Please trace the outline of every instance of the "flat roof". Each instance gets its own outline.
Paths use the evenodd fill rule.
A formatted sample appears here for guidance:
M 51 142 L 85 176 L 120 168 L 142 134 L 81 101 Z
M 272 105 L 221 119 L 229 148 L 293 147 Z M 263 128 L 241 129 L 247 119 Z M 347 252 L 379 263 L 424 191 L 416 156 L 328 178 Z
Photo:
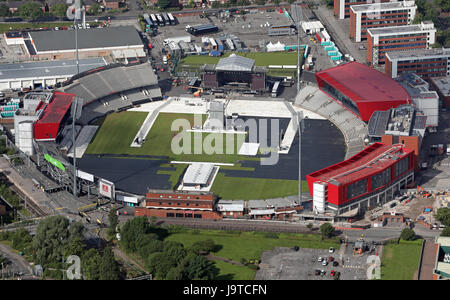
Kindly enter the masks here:
M 402 144 L 391 145 L 387 145 L 380 143 L 374 143 L 350 158 L 339 163 L 307 175 L 321 181 L 330 183 L 334 185 L 347 184 L 368 176 L 375 173 L 383 170 L 397 161 L 403 158 L 413 151 L 404 147 Z
M 54 77 L 61 76 L 70 77 L 77 74 L 77 69 L 76 60 L 56 60 L 54 61 L 48 61 L 30 62 L 22 63 L 0 64 L 0 80 L 2 80 L 48 77 Z M 88 58 L 86 59 L 80 59 L 79 64 L 80 72 L 82 72 L 102 66 L 106 65 L 106 61 L 102 58 Z
M 387 56 L 391 59 L 425 59 L 431 57 L 441 56 L 446 57 L 450 56 L 450 48 L 434 48 L 430 49 L 416 49 L 408 51 L 399 51 L 387 52 L 386 55 Z
M 357 62 L 350 62 L 315 73 L 316 75 L 350 98 L 355 102 L 380 102 L 404 100 L 409 101 L 410 97 L 405 89 L 396 81 L 386 74 L 376 70 L 370 67 Z
M 420 24 L 416 24 L 414 25 L 392 26 L 387 27 L 371 28 L 367 29 L 367 32 L 372 35 L 392 35 L 405 33 L 416 32 L 420 32 L 433 30 L 436 31 L 436 29 L 434 28 L 423 28 Z
M 233 54 L 232 53 L 229 57 L 220 59 L 215 68 L 216 70 L 225 71 L 240 71 L 251 72 L 253 68 L 255 61 L 255 60 L 240 56 Z
M 430 78 L 433 83 L 442 94 L 445 98 L 446 97 L 450 96 L 450 76 L 445 76 L 447 77 L 432 77 Z
M 117 26 L 119 27 L 96 28 L 82 29 L 78 30 L 78 49 L 105 48 L 117 47 L 138 46 L 144 45 L 137 31 L 134 26 Z M 58 31 L 47 31 L 31 32 L 29 33 L 37 52 L 57 51 L 66 50 L 75 50 L 75 30 L 60 30 Z
M 354 5 L 350 6 L 351 9 L 356 12 L 373 12 L 387 10 L 396 10 L 414 7 L 417 7 L 414 2 L 415 1 L 402 1 L 400 2 L 394 2 L 374 3 L 368 4 Z
M 37 110 L 44 109 L 38 121 L 36 121 L 36 125 L 37 124 L 60 123 L 62 119 L 70 108 L 73 100 L 75 98 L 75 94 L 71 94 L 60 92 L 55 91 L 50 99 L 50 103 L 41 102 L 37 108 Z

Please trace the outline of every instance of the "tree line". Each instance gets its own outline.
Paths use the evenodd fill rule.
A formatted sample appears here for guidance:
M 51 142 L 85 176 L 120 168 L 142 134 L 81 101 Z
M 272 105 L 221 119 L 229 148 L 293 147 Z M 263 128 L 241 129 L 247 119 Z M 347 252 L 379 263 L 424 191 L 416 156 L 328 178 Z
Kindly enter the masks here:
M 36 229 L 36 233 L 33 237 L 26 229 L 21 228 L 14 232 L 4 232 L 0 233 L 0 240 L 6 240 L 10 241 L 13 248 L 21 252 L 28 261 L 32 262 L 36 265 L 42 265 L 44 272 L 44 277 L 59 279 L 63 279 L 63 270 L 67 270 L 70 266 L 66 264 L 66 258 L 72 255 L 76 255 L 80 258 L 82 279 L 91 280 L 116 280 L 120 279 L 119 265 L 116 261 L 111 247 L 107 246 L 103 249 L 89 248 L 84 236 L 86 230 L 82 224 L 68 219 L 62 216 L 51 216 L 41 221 Z
M 135 217 L 124 224 L 120 229 L 120 247 L 130 254 L 137 254 L 144 262 L 146 267 L 153 276 L 154 279 L 163 280 L 212 280 L 218 277 L 219 271 L 214 262 L 208 260 L 205 256 L 207 253 L 215 251 L 217 247 L 212 240 L 198 241 L 188 248 L 177 242 L 165 240 L 169 233 L 167 229 L 149 222 L 146 217 Z

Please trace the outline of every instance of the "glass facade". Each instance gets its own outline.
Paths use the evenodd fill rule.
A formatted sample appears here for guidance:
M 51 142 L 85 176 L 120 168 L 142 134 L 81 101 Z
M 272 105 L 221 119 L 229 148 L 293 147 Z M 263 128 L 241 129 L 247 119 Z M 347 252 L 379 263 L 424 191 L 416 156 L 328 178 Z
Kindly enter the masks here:
M 391 168 L 388 168 L 382 172 L 371 177 L 371 189 L 373 190 L 383 186 L 389 183 L 391 179 Z
M 346 96 L 340 92 L 335 88 L 327 83 L 328 82 L 323 81 L 323 84 L 322 89 L 332 97 L 339 101 L 354 112 L 356 114 L 360 117 L 360 114 L 357 106 L 356 103 Z
M 348 200 L 363 194 L 367 192 L 367 178 L 358 181 L 351 184 L 347 185 L 346 189 L 347 193 L 347 195 L 346 199 Z
M 408 170 L 409 166 L 409 157 L 406 157 L 398 162 L 395 166 L 395 177 L 397 177 L 404 173 L 404 172 Z

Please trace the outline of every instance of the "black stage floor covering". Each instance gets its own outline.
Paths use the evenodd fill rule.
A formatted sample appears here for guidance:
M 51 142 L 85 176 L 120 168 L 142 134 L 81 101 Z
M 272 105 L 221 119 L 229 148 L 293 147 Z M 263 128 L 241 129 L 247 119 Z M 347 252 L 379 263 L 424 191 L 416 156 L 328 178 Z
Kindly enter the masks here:
M 164 163 L 168 163 L 168 159 L 160 156 L 150 157 L 151 159 L 129 157 L 125 158 L 119 158 L 106 155 L 85 155 L 77 161 L 78 168 L 86 172 L 91 173 L 98 177 L 104 178 L 115 183 L 116 189 L 142 195 L 146 193 L 148 189 L 170 189 L 169 175 L 157 174 L 158 170 L 168 170 L 159 166 Z M 305 119 L 305 126 L 302 138 L 302 178 L 305 179 L 307 174 L 344 160 L 346 148 L 344 138 L 339 129 L 327 120 L 321 120 Z M 274 165 L 262 165 L 258 162 L 250 161 L 241 161 L 242 166 L 255 168 L 255 171 L 226 170 L 220 168 L 220 172 L 232 177 L 241 177 L 264 178 L 294 180 L 298 180 L 298 135 L 297 133 L 288 155 L 279 155 L 278 163 Z M 280 118 L 279 123 L 279 130 L 285 132 L 289 122 L 288 118 Z M 268 120 L 266 129 L 268 145 L 271 145 L 271 121 Z M 259 133 L 257 139 L 259 143 Z M 258 120 L 263 118 L 255 118 Z

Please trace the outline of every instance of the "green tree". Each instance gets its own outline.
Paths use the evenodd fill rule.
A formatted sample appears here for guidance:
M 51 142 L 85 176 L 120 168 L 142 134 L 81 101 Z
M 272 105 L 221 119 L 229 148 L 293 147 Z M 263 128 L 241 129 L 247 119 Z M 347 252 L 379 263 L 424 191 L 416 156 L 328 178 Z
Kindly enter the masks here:
M 322 235 L 322 237 L 324 237 L 328 238 L 332 237 L 335 231 L 334 227 L 329 223 L 325 223 L 320 226 L 320 231 Z
M 100 262 L 99 275 L 99 279 L 102 280 L 118 280 L 119 278 L 119 270 L 118 265 L 114 257 L 114 254 L 111 247 L 109 246 L 104 249 L 104 252 Z
M 0 270 L 2 269 L 2 265 L 4 267 L 6 267 L 7 262 L 8 264 L 8 259 L 5 257 L 1 255 L 0 256 Z
M 190 254 L 184 260 L 183 265 L 185 266 L 183 271 L 185 279 L 190 280 L 212 280 L 216 278 L 219 273 L 219 271 L 214 262 L 209 261 L 206 257 L 200 255 Z
M 255 2 L 259 5 L 265 5 L 266 4 L 266 0 L 258 0 Z
M 411 240 L 415 240 L 416 239 L 416 235 L 414 231 L 415 230 L 413 230 L 409 228 L 404 228 L 401 233 L 400 238 L 401 236 L 401 239 L 409 241 Z
M 440 236 L 446 237 L 450 237 L 450 227 L 448 226 L 446 226 L 441 233 Z
M 101 7 L 99 3 L 96 2 L 92 4 L 87 12 L 87 14 L 92 15 L 96 15 L 100 13 L 101 11 Z
M 310 230 L 312 230 L 313 224 L 311 223 L 309 223 L 305 226 Z
M 169 7 L 171 3 L 171 0 L 158 0 L 157 2 L 157 6 L 162 9 L 165 9 Z
M 22 18 L 27 19 L 35 20 L 44 15 L 43 10 L 42 12 L 41 4 L 37 2 L 28 2 L 24 4 L 23 4 L 18 7 L 18 13 Z
M 86 247 L 84 243 L 83 244 L 83 240 L 78 237 L 71 239 L 70 240 L 67 244 L 63 246 L 62 253 L 64 257 L 65 258 L 66 258 L 72 255 L 76 255 L 80 257 L 82 257 L 85 251 Z
M 446 226 L 450 226 L 450 208 L 444 207 L 446 208 L 440 208 L 437 210 L 435 215 L 436 219 L 444 225 Z
M 67 4 L 63 3 L 57 3 L 51 7 L 51 14 L 54 16 L 58 17 L 62 17 L 66 16 L 67 8 L 68 8 Z
M 96 249 L 91 248 L 83 254 L 82 259 L 82 273 L 85 279 L 90 280 L 99 280 L 100 278 L 100 267 L 102 260 L 102 258 Z
M 195 242 L 190 248 L 189 250 L 193 252 L 198 254 L 201 252 L 212 252 L 214 251 L 216 246 L 213 240 L 211 239 L 206 239 L 208 240 L 203 240 Z
M 110 237 L 114 237 L 116 233 L 116 228 L 119 223 L 119 219 L 117 214 L 117 210 L 112 208 L 108 215 L 109 225 L 108 230 L 107 232 Z
M 62 216 L 51 216 L 41 221 L 38 226 L 34 237 L 32 243 L 35 255 L 36 262 L 45 266 L 49 265 L 58 266 L 62 259 L 65 247 L 74 240 L 82 240 L 84 228 L 80 223 L 74 222 L 70 224 L 68 219 Z
M 127 221 L 121 228 L 121 239 L 120 244 L 128 251 L 134 252 L 137 250 L 135 244 L 136 240 L 140 235 L 148 233 L 150 229 L 150 225 L 146 217 L 137 217 Z
M 11 13 L 8 6 L 4 4 L 1 4 L 0 7 L 0 17 L 7 17 L 11 16 Z

